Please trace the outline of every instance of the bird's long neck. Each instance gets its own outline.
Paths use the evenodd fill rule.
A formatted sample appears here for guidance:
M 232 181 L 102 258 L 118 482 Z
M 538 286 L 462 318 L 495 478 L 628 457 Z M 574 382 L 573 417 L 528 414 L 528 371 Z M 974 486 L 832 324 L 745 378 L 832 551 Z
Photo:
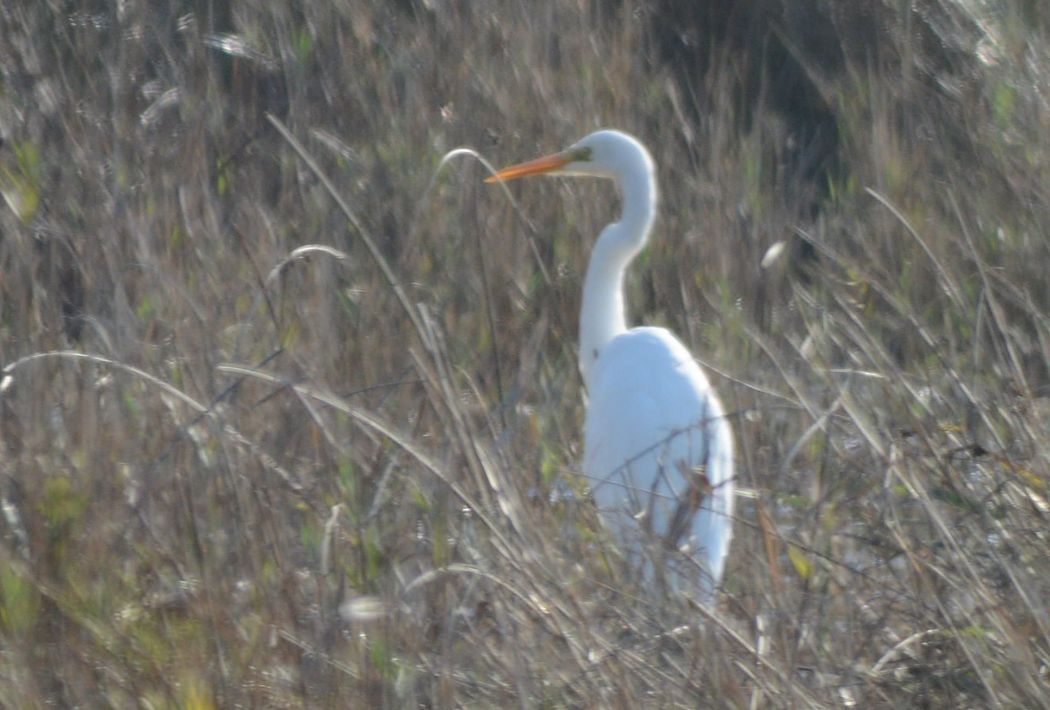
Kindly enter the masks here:
M 585 383 L 589 385 L 590 369 L 610 340 L 627 329 L 623 285 L 626 268 L 645 245 L 655 217 L 657 194 L 655 177 L 650 163 L 643 170 L 631 171 L 617 180 L 622 197 L 623 211 L 619 221 L 608 225 L 603 229 L 593 249 L 584 283 L 580 322 L 579 364 Z

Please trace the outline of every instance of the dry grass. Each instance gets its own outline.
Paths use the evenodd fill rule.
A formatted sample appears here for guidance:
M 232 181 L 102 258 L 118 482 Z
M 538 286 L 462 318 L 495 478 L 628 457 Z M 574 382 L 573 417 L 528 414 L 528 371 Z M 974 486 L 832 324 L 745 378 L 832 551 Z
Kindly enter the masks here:
M 1048 202 L 1047 12 L 1034 3 L 980 9 L 970 61 L 931 75 L 903 17 L 887 40 L 893 62 L 848 62 L 838 75 L 816 77 L 836 115 L 842 165 L 815 220 L 785 193 L 776 158 L 789 140 L 773 113 L 736 121 L 732 55 L 696 79 L 706 104 L 698 124 L 666 71 L 648 60 L 647 17 L 625 3 L 308 2 L 295 12 L 273 4 L 185 2 L 158 16 L 147 2 L 22 3 L 0 10 L 0 188 L 0 360 L 6 367 L 0 402 L 0 704 L 13 707 L 487 707 L 969 707 L 1050 705 L 1050 516 Z M 469 144 L 497 163 L 560 147 L 601 125 L 630 129 L 654 149 L 664 192 L 657 237 L 631 276 L 630 299 L 638 319 L 672 326 L 710 368 L 735 420 L 742 499 L 724 592 L 714 614 L 628 578 L 601 533 L 578 473 L 581 404 L 573 345 L 581 277 L 593 236 L 615 209 L 608 185 L 538 180 L 515 186 L 516 210 L 468 154 L 437 165 L 449 149 Z M 265 114 L 276 116 L 333 182 L 352 220 Z M 767 247 L 784 239 L 790 248 L 769 270 L 758 266 Z

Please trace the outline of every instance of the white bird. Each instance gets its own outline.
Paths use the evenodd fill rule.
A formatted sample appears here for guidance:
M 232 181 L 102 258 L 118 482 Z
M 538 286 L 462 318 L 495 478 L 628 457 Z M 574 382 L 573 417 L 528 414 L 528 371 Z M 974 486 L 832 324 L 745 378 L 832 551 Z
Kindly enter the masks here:
M 646 244 L 656 215 L 657 193 L 654 162 L 645 147 L 632 136 L 616 130 L 600 130 L 561 152 L 500 170 L 486 181 L 497 182 L 537 174 L 599 177 L 614 180 L 622 197 L 622 217 L 603 229 L 593 249 L 584 283 L 580 323 L 579 365 L 589 398 L 586 411 L 583 471 L 591 482 L 594 498 L 605 522 L 632 558 L 643 557 L 645 570 L 673 582 L 698 574 L 703 601 L 709 603 L 722 575 L 729 547 L 734 500 L 734 469 L 732 432 L 720 402 L 700 367 L 683 344 L 668 330 L 655 327 L 627 328 L 623 284 L 627 267 Z

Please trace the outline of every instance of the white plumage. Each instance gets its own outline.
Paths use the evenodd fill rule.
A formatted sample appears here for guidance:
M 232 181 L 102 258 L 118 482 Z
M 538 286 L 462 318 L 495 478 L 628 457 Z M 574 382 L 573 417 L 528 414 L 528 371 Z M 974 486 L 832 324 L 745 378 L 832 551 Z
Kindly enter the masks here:
M 665 328 L 637 327 L 615 336 L 603 349 L 591 370 L 585 432 L 584 472 L 590 478 L 596 504 L 610 527 L 629 551 L 654 555 L 669 549 L 690 554 L 700 563 L 701 588 L 708 597 L 722 574 L 730 540 L 733 499 L 733 457 L 732 434 L 721 405 L 703 373 L 684 346 Z M 660 557 L 673 570 L 681 566 L 674 553 Z

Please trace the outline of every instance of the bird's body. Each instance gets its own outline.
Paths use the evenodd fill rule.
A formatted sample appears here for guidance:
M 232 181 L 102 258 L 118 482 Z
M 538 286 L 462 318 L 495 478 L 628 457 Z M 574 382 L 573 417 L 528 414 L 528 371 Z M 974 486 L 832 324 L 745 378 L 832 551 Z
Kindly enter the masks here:
M 732 434 L 721 404 L 702 371 L 683 344 L 665 329 L 648 327 L 627 328 L 623 289 L 626 268 L 646 243 L 656 214 L 657 194 L 654 165 L 648 152 L 635 138 L 618 131 L 605 130 L 593 133 L 563 152 L 499 171 L 494 179 L 508 179 L 541 173 L 605 177 L 616 181 L 624 201 L 621 219 L 604 227 L 593 250 L 584 285 L 580 324 L 580 368 L 588 394 L 583 468 L 603 518 L 630 558 L 642 557 L 647 571 L 668 572 L 664 579 L 699 578 L 702 594 L 708 601 L 722 574 L 730 540 L 734 496 Z M 689 576 L 682 562 L 698 562 L 698 574 Z
M 615 337 L 604 348 L 591 373 L 585 428 L 584 472 L 588 476 L 598 508 L 626 551 L 651 562 L 657 559 L 670 577 L 699 577 L 705 597 L 709 597 L 722 573 L 730 539 L 733 494 L 732 469 L 732 435 L 721 405 L 703 373 L 684 346 L 668 330 L 638 326 Z M 701 565 L 697 575 L 690 575 L 682 569 L 694 557 Z

